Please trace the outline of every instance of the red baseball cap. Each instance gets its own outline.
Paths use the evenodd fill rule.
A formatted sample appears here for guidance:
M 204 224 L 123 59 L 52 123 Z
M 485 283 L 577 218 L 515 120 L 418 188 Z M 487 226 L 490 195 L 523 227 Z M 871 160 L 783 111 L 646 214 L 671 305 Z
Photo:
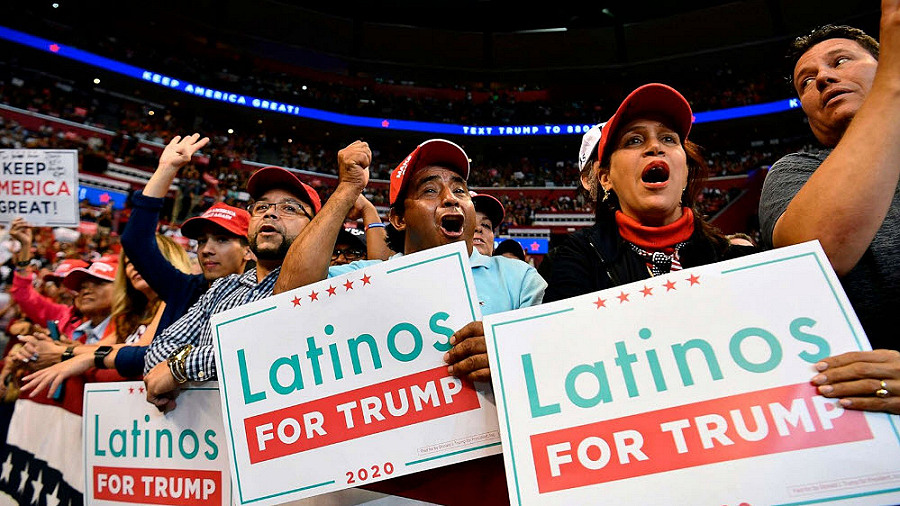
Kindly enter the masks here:
M 602 128 L 601 135 L 598 145 L 598 159 L 602 160 L 611 146 L 610 139 L 613 138 L 620 126 L 635 118 L 648 113 L 661 115 L 674 122 L 668 126 L 675 130 L 683 142 L 687 137 L 691 129 L 693 118 L 692 110 L 688 102 L 678 91 L 671 87 L 660 83 L 651 83 L 639 87 L 630 93 Z
M 391 174 L 390 189 L 390 204 L 393 205 L 404 191 L 412 175 L 419 169 L 433 165 L 445 166 L 461 175 L 464 179 L 468 178 L 470 168 L 468 156 L 460 146 L 450 141 L 442 139 L 430 139 L 417 146 L 415 150 L 406 157 Z
M 285 187 L 296 191 L 296 194 L 312 206 L 316 214 L 321 208 L 321 200 L 316 190 L 301 181 L 295 174 L 288 170 L 280 167 L 270 166 L 266 166 L 256 171 L 249 179 L 247 185 L 247 191 L 253 199 L 259 199 L 265 192 L 274 187 Z
M 84 280 L 88 277 L 92 277 L 104 281 L 111 282 L 115 280 L 119 264 L 117 256 L 105 256 L 93 262 L 86 268 L 82 267 L 71 269 L 63 280 L 64 286 L 70 290 L 77 291 Z
M 59 282 L 69 274 L 73 270 L 77 268 L 84 268 L 89 266 L 88 262 L 78 259 L 64 259 L 58 264 L 56 268 L 51 274 L 47 274 L 43 279 L 47 280 Z
M 208 223 L 211 223 L 226 230 L 231 234 L 237 236 L 247 238 L 250 215 L 246 210 L 235 207 L 219 202 L 213 205 L 201 215 L 187 220 L 181 225 L 181 232 L 183 236 L 193 239 L 195 239 L 201 235 L 203 226 Z
M 505 211 L 501 202 L 496 198 L 487 194 L 474 194 L 472 199 L 476 212 L 480 212 L 485 214 L 491 222 L 493 228 L 498 227 L 502 221 L 505 215 Z

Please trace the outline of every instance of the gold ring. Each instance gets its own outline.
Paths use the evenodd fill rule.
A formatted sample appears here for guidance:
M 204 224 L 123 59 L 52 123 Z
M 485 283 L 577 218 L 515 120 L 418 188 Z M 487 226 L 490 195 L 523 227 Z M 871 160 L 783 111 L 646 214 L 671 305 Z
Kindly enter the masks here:
M 891 395 L 891 392 L 887 389 L 887 385 L 885 380 L 881 380 L 879 389 L 875 391 L 875 396 L 881 398 L 885 398 Z

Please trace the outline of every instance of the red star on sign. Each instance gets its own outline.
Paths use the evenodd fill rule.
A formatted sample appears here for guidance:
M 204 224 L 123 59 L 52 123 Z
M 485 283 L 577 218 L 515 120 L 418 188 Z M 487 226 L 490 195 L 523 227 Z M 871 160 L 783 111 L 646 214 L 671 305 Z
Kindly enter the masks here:
M 104 193 L 99 196 L 99 200 L 103 203 L 108 203 L 110 199 L 110 197 L 108 193 Z
M 316 301 L 318 296 L 318 292 L 312 291 L 311 292 L 309 296 L 311 300 L 312 301 Z
M 49 50 L 52 52 L 56 53 L 60 50 L 60 46 L 54 43 L 49 46 Z
M 663 285 L 667 288 L 667 292 L 671 290 L 675 290 L 675 282 L 669 280 Z
M 371 279 L 367 274 L 360 280 L 362 281 L 364 285 L 370 284 L 370 279 Z
M 692 286 L 695 284 L 699 284 L 699 276 L 693 275 L 688 278 L 686 278 L 690 283 L 691 287 Z
M 144 393 L 144 389 L 145 390 L 143 386 L 142 386 L 140 387 L 139 388 L 139 393 Z
M 534 242 L 530 244 L 530 249 L 533 251 L 538 251 L 539 249 L 539 244 L 536 242 Z
M 129 387 L 129 393 L 132 394 L 133 394 L 135 389 L 133 388 L 135 387 Z
M 390 124 L 388 120 L 383 120 L 381 124 L 381 126 L 386 128 L 390 126 L 388 125 Z
M 607 301 L 603 299 L 598 297 L 597 301 L 594 302 L 594 303 L 597 307 L 597 309 L 600 309 L 601 307 L 605 307 L 605 302 Z
M 301 299 L 295 296 L 293 300 L 292 298 L 292 302 L 294 306 L 295 307 L 300 306 L 301 304 Z
M 352 281 L 348 280 L 347 281 L 343 286 L 345 287 L 345 291 L 348 291 L 352 289 L 353 288 L 353 284 Z
M 620 295 L 616 297 L 620 300 L 620 304 L 626 302 L 630 300 L 628 298 L 629 296 L 630 295 L 624 292 L 620 292 Z
M 329 287 L 326 291 L 328 292 L 329 296 L 330 297 L 336 295 L 335 291 L 336 289 L 337 288 L 333 286 L 329 286 Z
M 652 288 L 648 287 L 645 285 L 643 289 L 639 291 L 643 293 L 644 297 L 651 296 L 652 294 Z

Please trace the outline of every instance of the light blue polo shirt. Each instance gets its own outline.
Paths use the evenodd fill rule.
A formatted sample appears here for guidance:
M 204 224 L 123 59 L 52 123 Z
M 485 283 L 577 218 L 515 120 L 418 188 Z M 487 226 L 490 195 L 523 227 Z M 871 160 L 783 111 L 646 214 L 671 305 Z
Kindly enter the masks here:
M 484 256 L 474 249 L 469 260 L 482 314 L 487 315 L 541 304 L 547 284 L 534 267 L 522 261 L 500 256 Z M 344 265 L 329 267 L 328 277 L 335 277 L 379 263 L 382 260 L 361 260 Z M 397 253 L 391 259 L 402 257 L 402 253 Z

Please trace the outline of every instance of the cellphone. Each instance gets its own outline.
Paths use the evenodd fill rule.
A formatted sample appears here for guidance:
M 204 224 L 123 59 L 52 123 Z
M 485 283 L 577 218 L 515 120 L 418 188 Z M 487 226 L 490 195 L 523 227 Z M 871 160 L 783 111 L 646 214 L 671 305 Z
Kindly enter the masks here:
M 50 333 L 51 338 L 55 341 L 58 341 L 60 338 L 60 334 L 58 325 L 58 321 L 54 320 L 47 320 L 47 327 Z
M 47 327 L 49 331 L 51 337 L 54 341 L 58 341 L 60 338 L 60 334 L 58 325 L 58 321 L 54 320 L 47 320 Z M 52 399 L 59 401 L 63 398 L 64 394 L 64 385 L 60 385 L 56 390 L 51 396 Z

